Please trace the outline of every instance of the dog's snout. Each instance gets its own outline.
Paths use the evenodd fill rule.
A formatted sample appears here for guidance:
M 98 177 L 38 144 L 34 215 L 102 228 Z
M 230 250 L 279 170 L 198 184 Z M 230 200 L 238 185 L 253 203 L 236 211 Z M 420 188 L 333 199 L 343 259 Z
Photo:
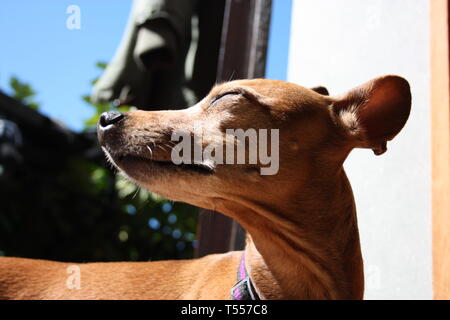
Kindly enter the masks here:
M 116 123 L 123 119 L 124 117 L 125 116 L 121 113 L 117 111 L 109 111 L 101 114 L 99 121 L 99 125 L 103 128 Z

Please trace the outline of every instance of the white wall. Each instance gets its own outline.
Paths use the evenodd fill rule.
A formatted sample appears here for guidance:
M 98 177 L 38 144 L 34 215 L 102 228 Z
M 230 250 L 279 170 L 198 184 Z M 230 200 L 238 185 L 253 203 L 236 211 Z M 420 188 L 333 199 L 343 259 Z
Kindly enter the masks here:
M 411 115 L 404 129 L 388 146 L 388 150 L 384 155 L 377 157 L 369 150 L 354 150 L 346 162 L 345 167 L 353 188 L 357 206 L 366 276 L 365 299 L 432 299 L 430 160 L 430 154 L 428 38 L 428 0 L 293 0 L 291 38 L 288 71 L 288 80 L 304 86 L 325 85 L 332 94 L 341 93 L 374 77 L 385 74 L 399 74 L 410 82 L 413 100 Z

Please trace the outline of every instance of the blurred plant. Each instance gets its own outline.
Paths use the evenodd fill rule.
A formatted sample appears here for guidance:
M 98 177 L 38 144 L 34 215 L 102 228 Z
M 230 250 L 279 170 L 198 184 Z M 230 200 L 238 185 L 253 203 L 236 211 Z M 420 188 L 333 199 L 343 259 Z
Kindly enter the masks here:
M 9 167 L 0 177 L 0 254 L 67 261 L 92 261 L 153 260 L 192 257 L 195 244 L 195 234 L 197 226 L 197 208 L 181 203 L 174 203 L 155 194 L 140 188 L 113 172 L 104 160 L 91 160 L 80 154 L 66 154 L 50 145 L 36 145 L 32 137 L 24 136 L 25 140 L 29 139 L 29 149 L 24 151 L 24 161 L 13 168 Z M 101 113 L 114 108 L 108 104 L 93 104 L 87 95 L 82 99 L 93 108 L 93 115 L 85 123 L 85 132 L 93 130 Z M 14 96 L 26 103 L 33 103 L 34 91 L 30 85 L 11 79 Z M 45 155 L 45 163 L 38 163 L 37 150 Z M 99 69 L 104 69 L 105 64 L 97 63 Z M 120 111 L 126 111 L 130 107 L 121 107 Z
M 16 77 L 11 77 L 9 84 L 13 92 L 12 97 L 20 101 L 24 104 L 35 110 L 38 110 L 39 106 L 39 104 L 33 100 L 36 94 L 36 93 L 29 84 L 21 81 Z

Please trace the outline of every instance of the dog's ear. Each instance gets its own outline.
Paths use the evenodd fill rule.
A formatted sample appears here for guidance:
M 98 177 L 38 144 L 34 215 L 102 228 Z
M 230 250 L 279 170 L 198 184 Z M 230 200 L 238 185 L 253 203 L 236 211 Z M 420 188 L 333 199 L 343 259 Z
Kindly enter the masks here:
M 376 78 L 362 85 L 351 90 L 345 94 L 334 98 L 333 108 L 337 121 L 353 138 L 353 147 L 371 148 L 377 156 L 386 152 L 386 145 L 387 141 L 391 140 L 398 134 L 405 124 L 410 113 L 411 103 L 411 98 L 410 87 L 407 81 L 399 76 L 389 75 Z
M 310 89 L 320 94 L 328 96 L 329 94 L 329 93 L 326 87 L 322 86 L 317 86 Z

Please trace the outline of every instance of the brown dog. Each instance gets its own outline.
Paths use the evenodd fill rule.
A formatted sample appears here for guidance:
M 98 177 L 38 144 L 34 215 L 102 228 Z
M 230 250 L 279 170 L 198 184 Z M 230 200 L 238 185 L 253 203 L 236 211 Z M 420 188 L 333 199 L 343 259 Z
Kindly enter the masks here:
M 363 268 L 353 194 L 342 165 L 350 151 L 357 147 L 373 149 L 376 155 L 386 151 L 386 142 L 395 137 L 405 124 L 410 112 L 411 98 L 408 82 L 397 76 L 384 76 L 372 80 L 340 96 L 328 97 L 324 88 L 312 90 L 287 82 L 268 80 L 240 80 L 218 85 L 197 105 L 181 111 L 135 112 L 121 114 L 112 112 L 102 115 L 98 128 L 99 140 L 111 161 L 133 181 L 146 188 L 175 201 L 181 201 L 220 212 L 239 221 L 249 234 L 244 257 L 241 251 L 212 255 L 197 260 L 130 263 L 92 263 L 75 265 L 55 262 L 14 258 L 0 258 L 0 298 L 68 299 L 230 299 L 230 289 L 235 285 L 238 268 L 250 277 L 247 286 L 254 295 L 264 299 L 363 299 Z M 268 164 L 219 164 L 209 161 L 177 165 L 173 163 L 171 150 L 174 146 L 171 136 L 176 132 L 193 135 L 196 122 L 204 129 L 201 147 L 228 140 L 227 129 L 279 129 L 279 170 L 273 175 L 262 175 L 260 169 Z M 78 286 L 68 285 L 68 269 L 79 272 Z

